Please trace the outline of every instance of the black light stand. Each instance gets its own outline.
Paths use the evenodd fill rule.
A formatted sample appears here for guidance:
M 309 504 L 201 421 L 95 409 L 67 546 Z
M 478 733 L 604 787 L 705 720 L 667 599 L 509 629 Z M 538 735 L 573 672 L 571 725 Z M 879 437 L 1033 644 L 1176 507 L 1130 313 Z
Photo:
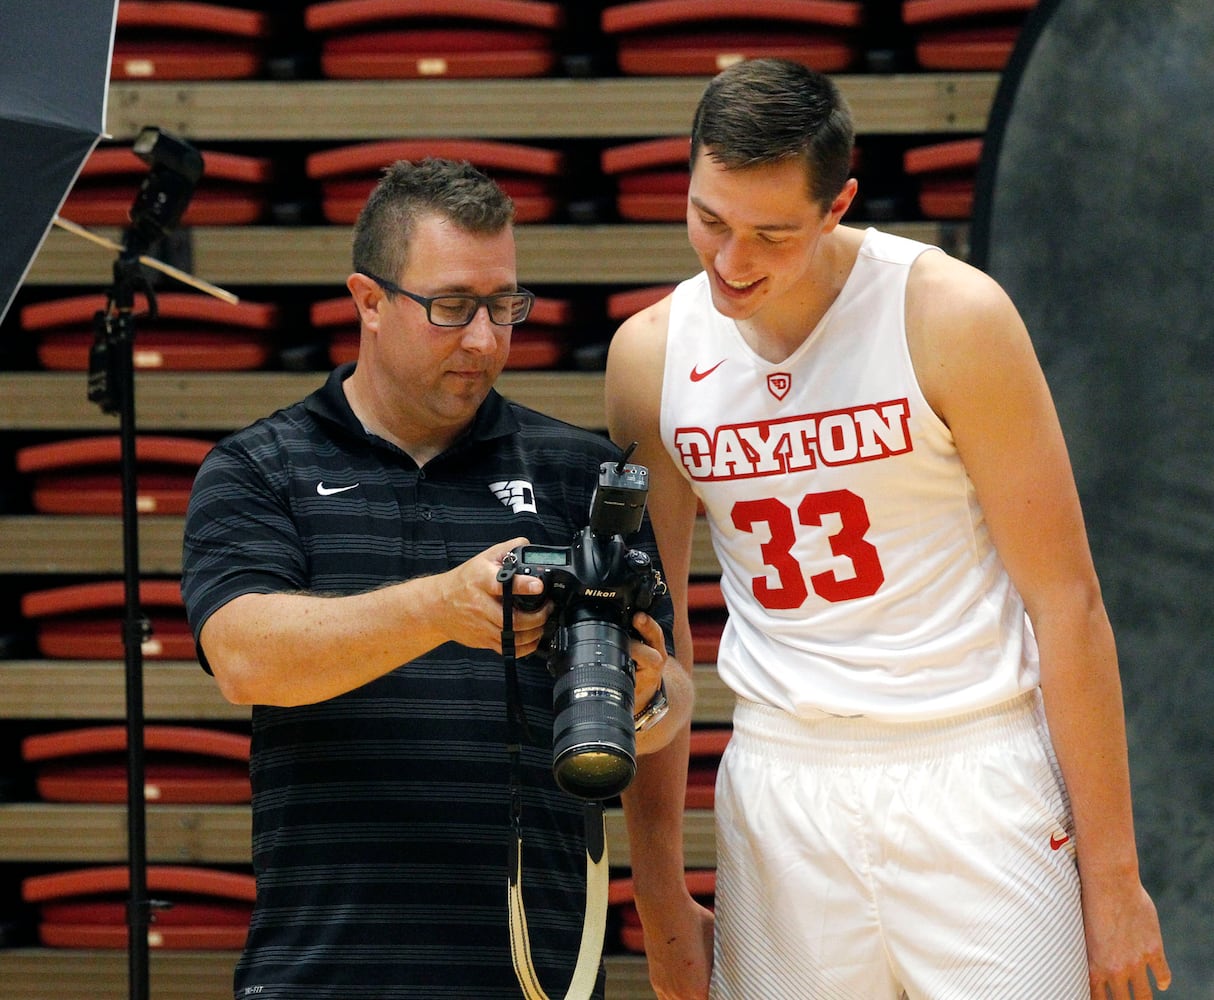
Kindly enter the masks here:
M 153 241 L 174 228 L 184 212 L 203 169 L 202 157 L 191 145 L 155 128 L 145 128 L 135 140 L 134 152 L 152 167 L 137 194 L 118 258 L 113 265 L 113 283 L 108 292 L 106 308 L 95 315 L 95 339 L 90 355 L 88 397 L 105 412 L 119 415 L 120 434 L 124 587 L 125 605 L 123 627 L 126 679 L 128 846 L 129 870 L 128 939 L 130 1000 L 147 1000 L 149 993 L 148 933 L 154 907 L 163 905 L 148 899 L 147 878 L 142 644 L 151 636 L 150 622 L 141 610 L 137 509 L 137 472 L 133 351 L 135 332 L 134 316 L 136 291 L 144 291 L 152 317 L 156 313 L 155 295 L 139 261 Z

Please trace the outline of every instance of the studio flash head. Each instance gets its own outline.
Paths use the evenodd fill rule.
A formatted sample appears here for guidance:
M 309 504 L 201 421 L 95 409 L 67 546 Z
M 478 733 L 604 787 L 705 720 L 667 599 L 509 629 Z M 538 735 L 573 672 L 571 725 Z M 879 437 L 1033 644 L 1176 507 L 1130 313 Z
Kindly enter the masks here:
M 124 249 L 141 254 L 156 240 L 174 229 L 184 213 L 203 171 L 204 164 L 201 154 L 189 143 L 157 127 L 145 127 L 138 135 L 133 146 L 133 152 L 151 168 L 144 179 L 130 210 L 131 225 L 126 234 Z

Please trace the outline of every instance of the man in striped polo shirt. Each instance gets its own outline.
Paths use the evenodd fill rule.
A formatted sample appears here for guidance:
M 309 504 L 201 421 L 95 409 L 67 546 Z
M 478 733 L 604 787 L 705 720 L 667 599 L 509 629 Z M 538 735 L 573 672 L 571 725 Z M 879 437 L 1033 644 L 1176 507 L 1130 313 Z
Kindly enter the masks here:
M 362 322 L 358 364 L 342 366 L 312 395 L 219 442 L 198 473 L 186 525 L 183 589 L 201 660 L 230 702 L 253 705 L 253 858 L 259 892 L 247 942 L 236 969 L 234 996 L 279 999 L 518 998 L 508 939 L 506 886 L 511 797 L 499 571 L 503 555 L 522 543 L 568 545 L 587 521 L 600 463 L 620 458 L 610 441 L 503 399 L 492 387 L 508 355 L 512 325 L 525 319 L 533 297 L 517 285 L 511 202 L 494 183 L 467 164 L 427 160 L 392 165 L 367 202 L 355 229 L 350 291 Z M 552 677 L 535 656 L 551 606 L 514 614 L 520 695 L 534 738 L 522 752 L 523 856 L 535 964 L 548 990 L 563 990 L 575 964 L 585 901 L 584 802 L 558 789 L 551 772 Z M 636 705 L 649 705 L 663 684 L 671 707 L 665 719 L 637 736 L 641 767 L 626 796 L 636 874 L 684 895 L 680 827 L 691 687 L 689 673 L 668 654 L 672 609 L 665 598 L 635 618 Z M 647 521 L 631 544 L 658 556 Z M 538 593 L 540 581 L 519 576 L 516 592 Z

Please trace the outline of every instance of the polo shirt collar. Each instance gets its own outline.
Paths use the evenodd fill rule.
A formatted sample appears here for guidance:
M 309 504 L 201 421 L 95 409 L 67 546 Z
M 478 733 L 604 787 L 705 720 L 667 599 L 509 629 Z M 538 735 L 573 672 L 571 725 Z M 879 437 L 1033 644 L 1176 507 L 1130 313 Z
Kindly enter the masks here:
M 366 438 L 366 432 L 352 410 L 341 385 L 354 370 L 356 362 L 348 362 L 335 368 L 322 385 L 304 400 L 304 407 L 317 418 L 340 427 L 349 434 L 362 438 Z M 491 389 L 485 400 L 478 409 L 469 431 L 455 442 L 449 452 L 472 444 L 510 436 L 518 430 L 518 423 L 510 407 L 495 389 Z

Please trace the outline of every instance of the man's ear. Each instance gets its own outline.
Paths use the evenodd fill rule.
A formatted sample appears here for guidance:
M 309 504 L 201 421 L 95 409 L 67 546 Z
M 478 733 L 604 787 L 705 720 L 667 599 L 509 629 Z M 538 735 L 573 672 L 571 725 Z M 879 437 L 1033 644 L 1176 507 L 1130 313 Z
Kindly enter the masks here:
M 365 275 L 355 272 L 348 277 L 346 284 L 358 311 L 363 328 L 377 331 L 379 323 L 379 309 L 387 297 L 378 284 Z
M 839 224 L 855 198 L 858 190 L 858 181 L 854 178 L 849 178 L 832 203 L 827 216 L 824 232 L 828 232 L 832 230 Z

